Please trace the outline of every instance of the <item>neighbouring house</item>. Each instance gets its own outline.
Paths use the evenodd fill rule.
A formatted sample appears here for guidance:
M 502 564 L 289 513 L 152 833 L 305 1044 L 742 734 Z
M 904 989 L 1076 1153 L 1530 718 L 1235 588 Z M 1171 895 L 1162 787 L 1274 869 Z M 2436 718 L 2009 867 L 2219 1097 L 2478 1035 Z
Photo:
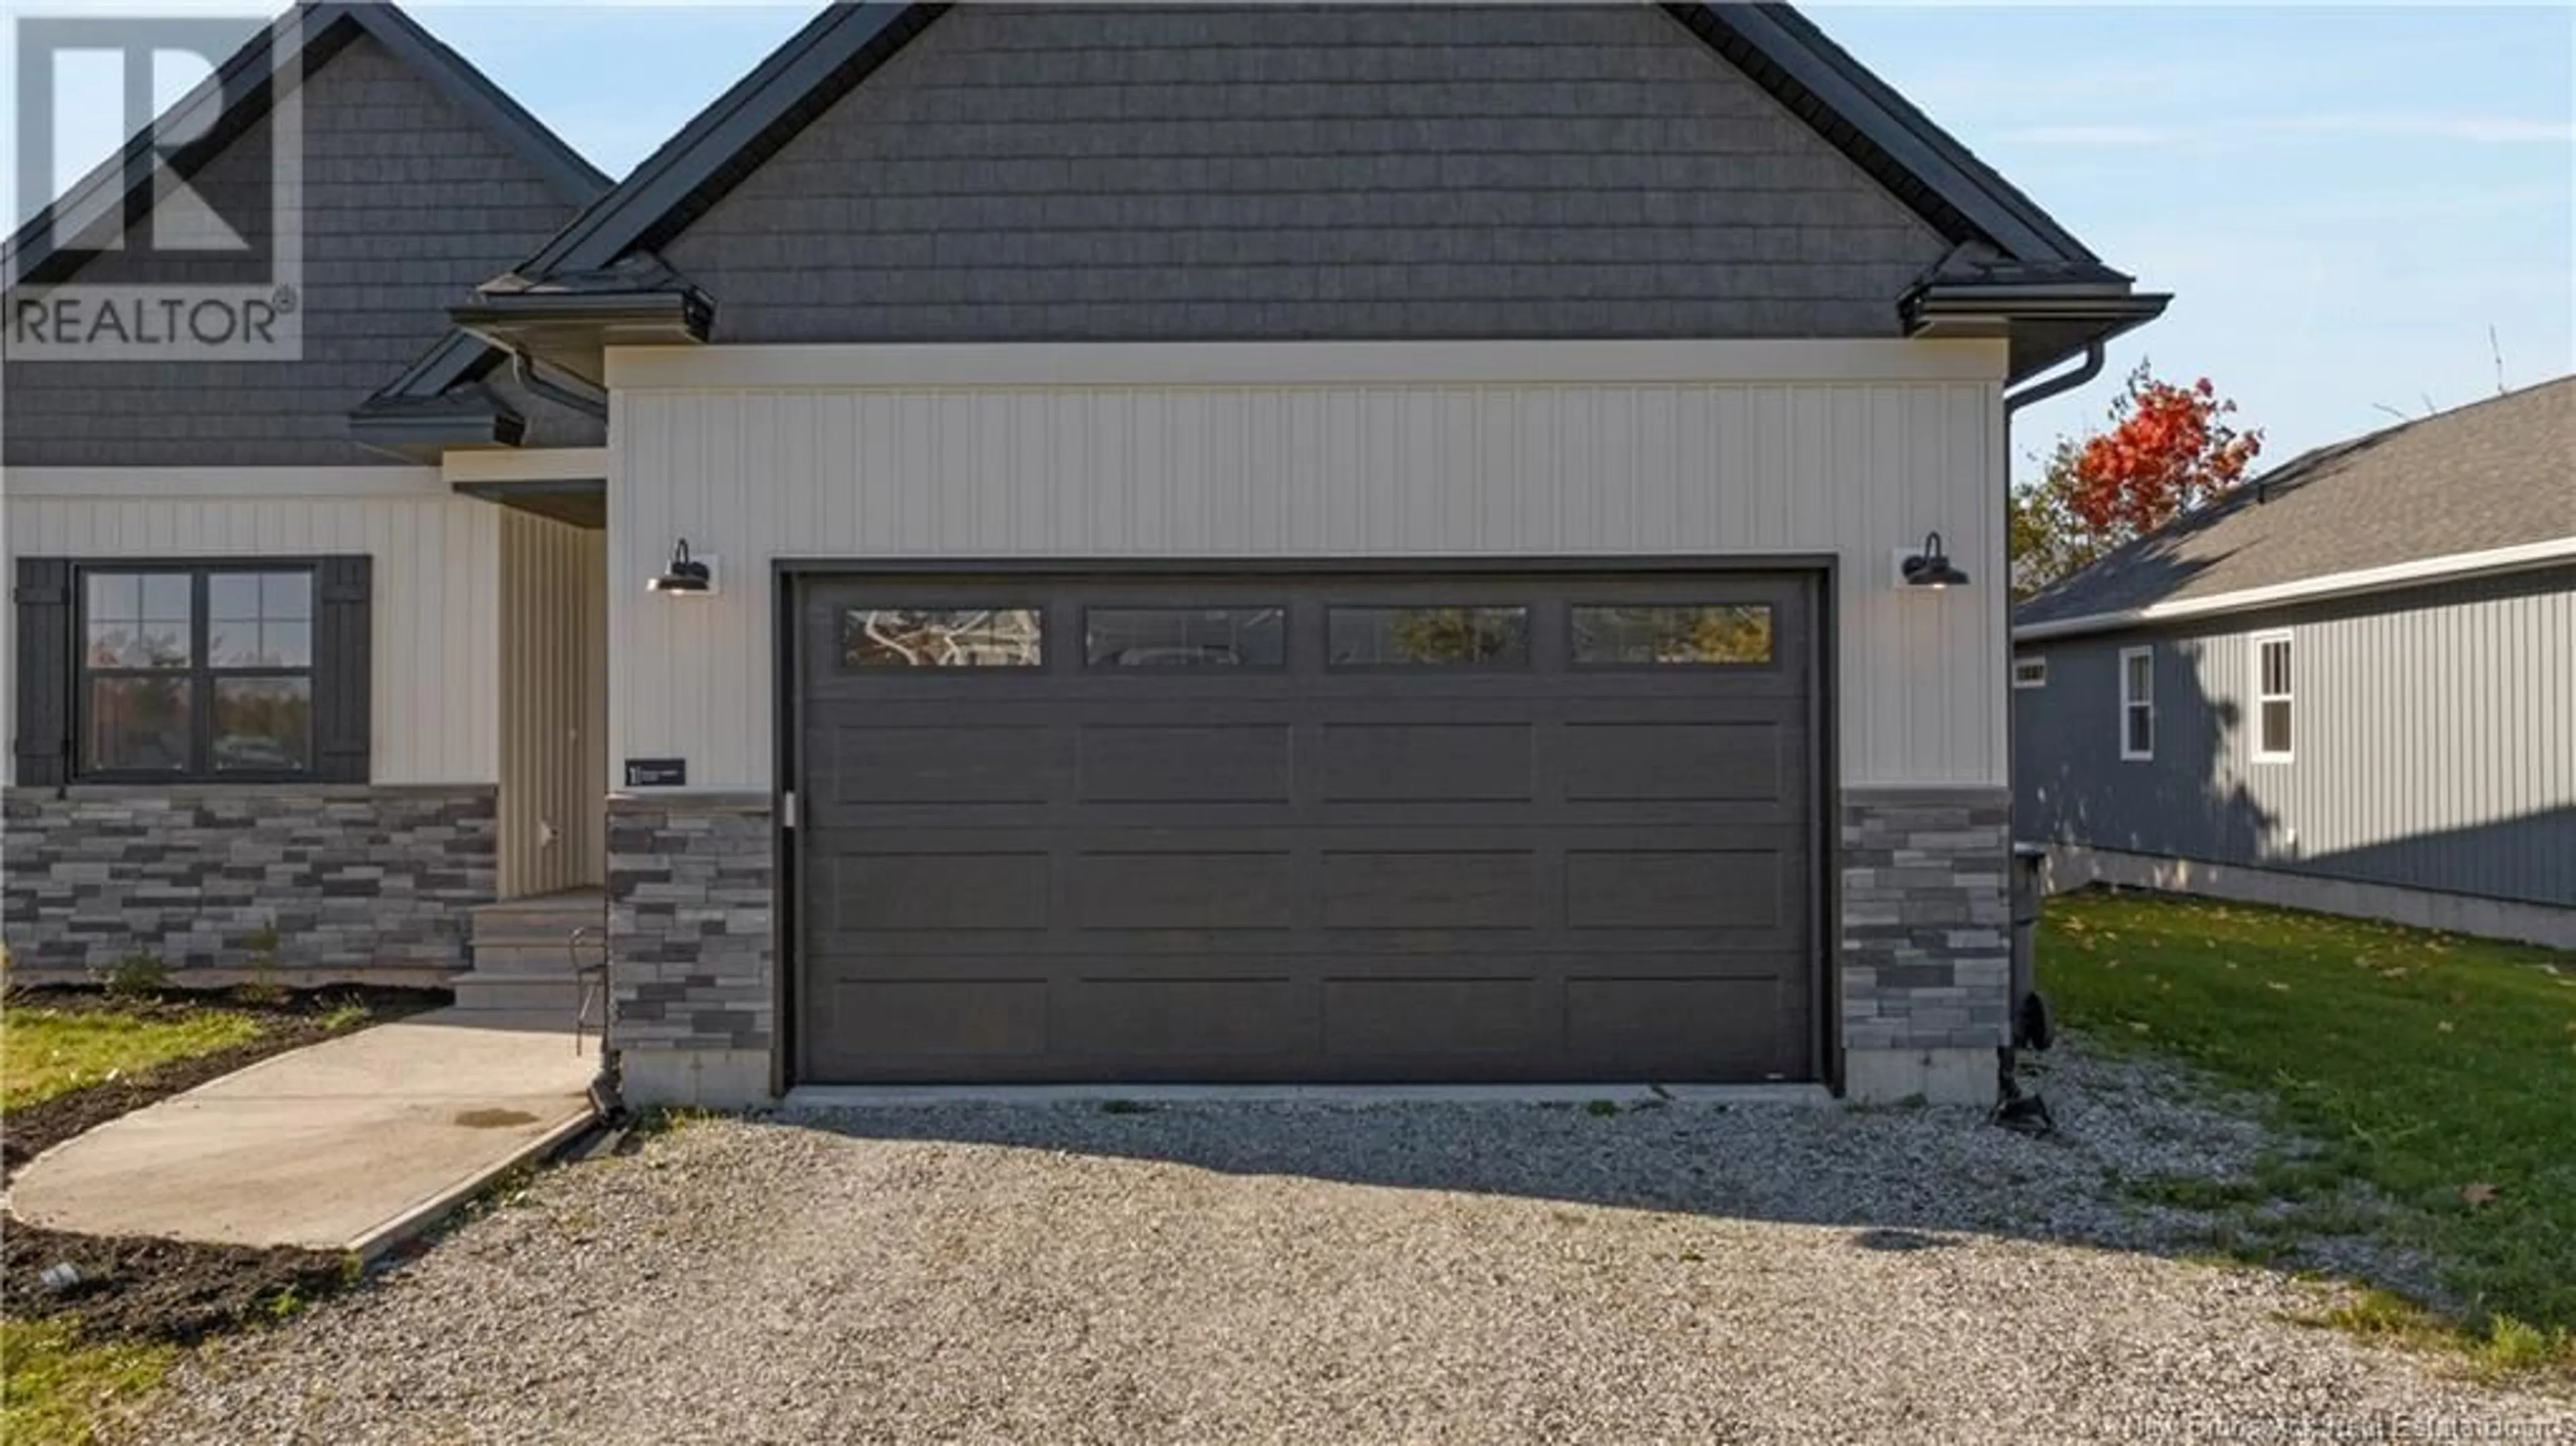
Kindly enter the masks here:
M 341 435 L 411 467 L 340 465 L 363 479 L 400 477 L 491 551 L 403 525 L 325 543 L 286 508 L 226 515 L 218 535 L 238 553 L 371 555 L 373 764 L 341 793 L 288 782 L 366 829 L 420 780 L 479 787 L 496 897 L 601 881 L 619 1041 L 634 1096 L 741 1103 L 806 1085 L 898 1081 L 1826 1081 L 1860 1098 L 1992 1099 L 2008 1027 L 2005 421 L 2014 388 L 2163 309 L 1786 6 L 830 7 L 609 192 L 454 300 L 455 331 L 376 380 Z M 131 846 L 177 877 L 137 910 L 259 874 L 225 834 L 139 839 L 134 810 L 223 808 L 226 784 L 102 768 L 103 734 L 64 711 L 101 677 L 56 642 L 21 687 L 12 808 L 48 825 L 11 853 L 10 932 L 72 963 L 128 945 L 88 863 Z M 77 581 L 218 533 L 209 503 L 165 528 L 9 529 L 19 563 Z M 168 450 L 116 460 L 174 496 L 228 484 Z M 75 587 L 18 604 L 21 638 L 88 628 Z M 534 398 L 605 421 L 605 443 L 551 441 L 523 417 Z M 405 739 L 461 737 L 431 776 Z M 395 568 L 448 591 L 394 598 Z M 601 853 L 563 838 L 605 818 Z
M 2052 846 L 2058 886 L 2102 880 L 2367 916 L 2576 948 L 2576 378 L 2563 378 L 2309 452 L 2028 600 L 2014 614 L 2015 821 L 2023 838 Z

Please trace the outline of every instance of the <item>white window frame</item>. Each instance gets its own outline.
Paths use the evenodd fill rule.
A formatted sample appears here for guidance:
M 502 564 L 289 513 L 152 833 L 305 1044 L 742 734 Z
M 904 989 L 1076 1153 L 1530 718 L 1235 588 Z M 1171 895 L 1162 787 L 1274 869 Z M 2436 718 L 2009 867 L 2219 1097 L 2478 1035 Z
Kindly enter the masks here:
M 2012 688 L 2017 689 L 2040 689 L 2046 687 L 2048 675 L 2048 658 L 2044 655 L 2014 658 L 2012 665 Z M 2030 670 L 2026 675 L 2025 668 Z
M 2124 761 L 2149 761 L 2153 759 L 2157 728 L 2153 673 L 2153 649 L 2150 645 L 2120 649 L 2118 657 L 2118 684 L 2119 708 L 2116 720 L 2120 758 Z M 2147 744 L 2143 750 L 2132 749 L 2130 722 L 2133 711 L 2141 708 L 2145 711 Z M 2146 696 L 2141 698 L 2131 695 L 2132 674 L 2131 660 L 2146 658 Z
M 2286 628 L 2251 634 L 2248 639 L 2251 667 L 2250 695 L 2254 701 L 2251 716 L 2251 757 L 2257 763 L 2285 763 L 2294 761 L 2297 736 L 2295 671 L 2290 672 L 2290 690 L 2275 694 L 2265 692 L 2263 660 L 2265 648 L 2275 642 L 2289 649 L 2289 666 L 2294 671 L 2297 665 L 2296 650 L 2292 632 Z M 2264 709 L 2271 701 L 2289 705 L 2291 717 L 2291 747 L 2275 751 L 2264 747 Z

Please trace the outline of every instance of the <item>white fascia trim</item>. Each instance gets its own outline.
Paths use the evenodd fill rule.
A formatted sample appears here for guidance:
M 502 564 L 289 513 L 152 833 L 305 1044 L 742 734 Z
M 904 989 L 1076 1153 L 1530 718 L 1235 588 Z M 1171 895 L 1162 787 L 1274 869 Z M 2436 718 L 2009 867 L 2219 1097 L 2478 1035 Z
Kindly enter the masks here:
M 2407 587 L 2433 581 L 2536 568 L 2576 559 L 2576 534 L 2563 538 L 2326 575 L 2262 587 L 2019 626 L 2012 631 L 2016 642 L 2032 642 L 2293 602 Z
M 984 345 L 780 345 L 611 347 L 606 351 L 605 380 L 612 390 L 967 387 L 1448 385 L 1537 383 L 1878 382 L 1924 381 L 2002 384 L 2009 348 L 2002 340 L 1961 340 L 1833 340 L 1179 343 L 1063 343 Z
M 443 454 L 441 471 L 445 482 L 470 484 L 603 479 L 608 475 L 610 453 L 607 447 L 451 450 Z
M 0 496 L 11 498 L 156 498 L 345 497 L 374 498 L 445 494 L 447 489 L 437 468 L 405 465 L 381 466 L 225 467 L 14 467 L 0 469 Z

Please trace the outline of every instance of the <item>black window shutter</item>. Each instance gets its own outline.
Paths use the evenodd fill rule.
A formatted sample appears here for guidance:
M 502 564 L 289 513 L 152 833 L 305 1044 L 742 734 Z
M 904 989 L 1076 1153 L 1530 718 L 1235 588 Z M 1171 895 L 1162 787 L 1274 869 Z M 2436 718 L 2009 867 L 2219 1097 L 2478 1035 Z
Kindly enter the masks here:
M 23 557 L 18 559 L 13 596 L 16 606 L 15 781 L 23 786 L 58 786 L 67 782 L 70 764 L 73 645 L 72 566 L 68 558 Z
M 364 783 L 370 780 L 371 692 L 371 558 L 364 555 L 321 558 L 318 569 L 314 669 L 314 713 L 316 778 L 324 783 Z

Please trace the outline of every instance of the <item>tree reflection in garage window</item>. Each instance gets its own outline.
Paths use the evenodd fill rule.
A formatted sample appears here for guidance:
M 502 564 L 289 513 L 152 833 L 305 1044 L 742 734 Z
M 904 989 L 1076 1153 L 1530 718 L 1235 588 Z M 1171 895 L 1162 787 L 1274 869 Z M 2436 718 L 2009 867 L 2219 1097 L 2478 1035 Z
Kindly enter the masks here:
M 1529 610 L 1525 607 L 1458 606 L 1454 607 L 1353 607 L 1334 607 L 1328 614 L 1327 640 L 1330 665 L 1338 667 L 1405 666 L 1524 666 L 1529 660 Z
M 841 631 L 844 668 L 1035 668 L 1043 663 L 1043 613 L 1036 607 L 995 608 L 849 608 L 845 612 Z
M 1714 604 L 1710 605 L 1613 605 L 1577 606 L 1572 609 L 1572 661 L 1585 666 L 1759 665 L 1772 661 L 1774 648 L 1772 608 L 1758 604 Z

